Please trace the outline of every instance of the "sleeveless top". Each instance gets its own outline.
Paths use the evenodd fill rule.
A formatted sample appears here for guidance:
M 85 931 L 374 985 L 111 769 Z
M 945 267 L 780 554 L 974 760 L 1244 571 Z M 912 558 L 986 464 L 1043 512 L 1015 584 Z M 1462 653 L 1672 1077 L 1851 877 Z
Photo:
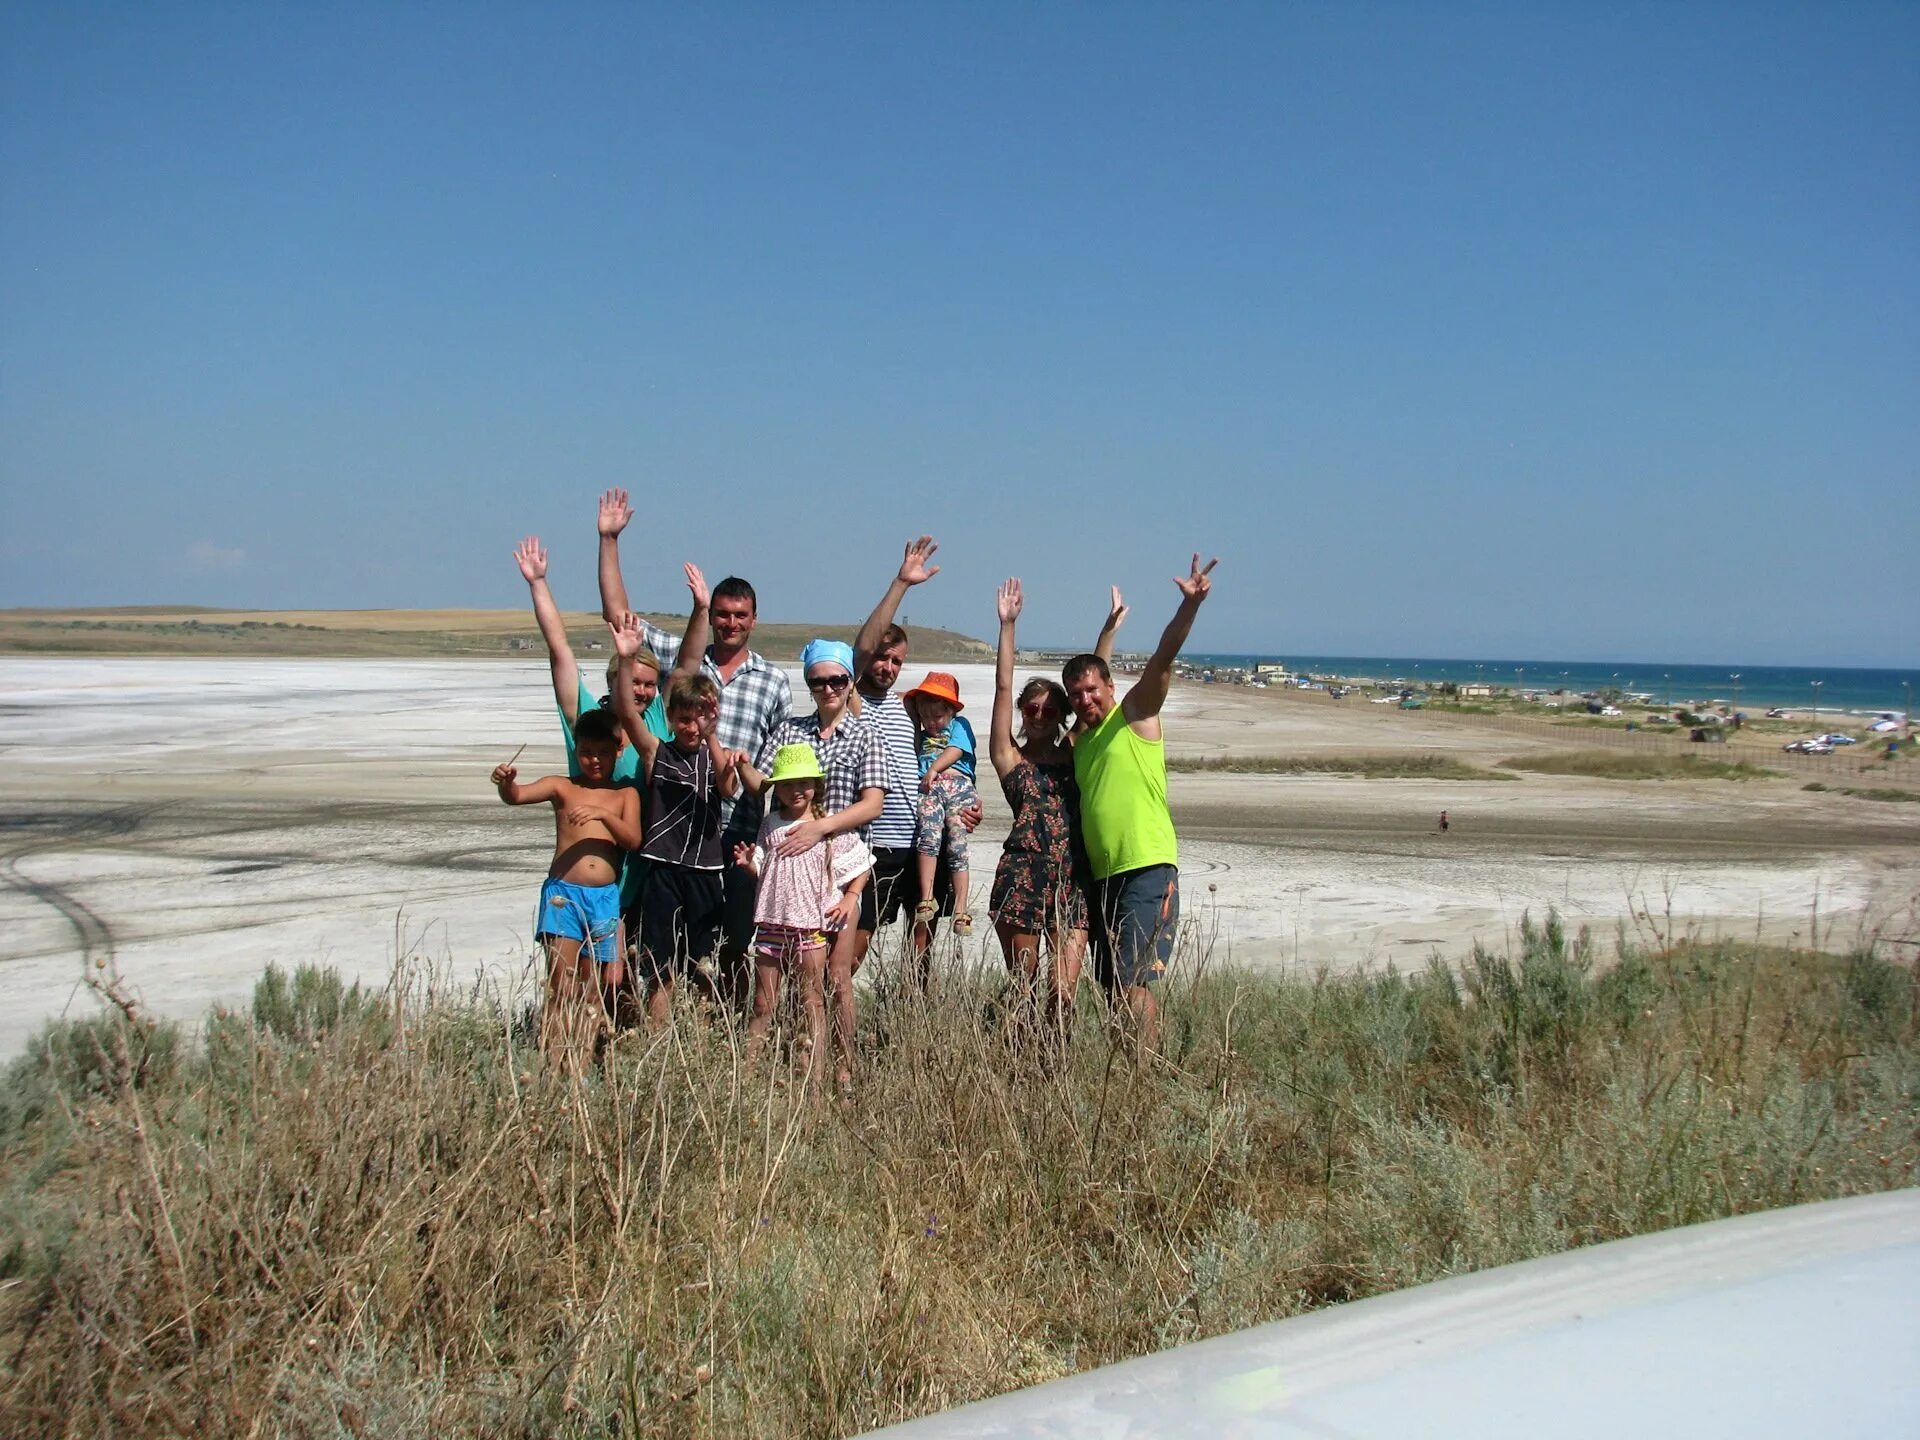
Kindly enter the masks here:
M 1177 843 L 1168 805 L 1164 741 L 1145 741 L 1135 733 L 1117 702 L 1105 717 L 1074 744 L 1074 768 L 1080 791 L 1085 845 L 1093 880 L 1104 880 L 1116 874 L 1157 865 L 1177 865 Z

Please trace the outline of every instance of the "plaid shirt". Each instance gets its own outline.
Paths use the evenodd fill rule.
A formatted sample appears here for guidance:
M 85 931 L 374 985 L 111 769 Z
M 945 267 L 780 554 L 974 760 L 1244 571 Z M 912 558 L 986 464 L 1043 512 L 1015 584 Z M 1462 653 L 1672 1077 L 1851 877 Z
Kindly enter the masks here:
M 779 747 L 790 744 L 810 744 L 826 773 L 824 808 L 831 815 L 854 805 L 863 789 L 891 790 L 892 774 L 881 734 L 864 718 L 845 713 L 830 735 L 822 736 L 818 714 L 788 717 L 768 736 L 754 760 L 754 767 L 764 775 L 770 773 Z M 870 826 L 862 826 L 856 833 L 864 841 Z
M 729 680 L 723 678 L 714 663 L 710 646 L 702 662 L 702 671 L 718 686 L 720 695 L 717 735 L 722 747 L 757 756 L 764 742 L 788 717 L 792 708 L 791 684 L 785 672 L 755 652 L 748 651 L 746 659 Z M 752 838 L 758 831 L 763 810 L 759 799 L 743 791 L 736 799 L 722 801 L 722 824 L 728 834 Z M 683 639 L 643 619 L 642 625 L 646 641 L 660 660 L 664 672 L 670 672 L 677 660 Z

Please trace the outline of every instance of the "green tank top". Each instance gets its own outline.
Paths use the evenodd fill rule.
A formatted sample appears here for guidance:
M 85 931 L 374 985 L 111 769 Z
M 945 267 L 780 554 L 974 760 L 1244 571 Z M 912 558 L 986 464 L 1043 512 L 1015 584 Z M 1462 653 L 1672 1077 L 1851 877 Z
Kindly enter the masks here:
M 1150 866 L 1177 864 L 1177 842 L 1168 804 L 1164 741 L 1145 741 L 1133 731 L 1118 703 L 1097 725 L 1073 744 L 1074 765 L 1080 793 L 1084 841 L 1094 879 Z

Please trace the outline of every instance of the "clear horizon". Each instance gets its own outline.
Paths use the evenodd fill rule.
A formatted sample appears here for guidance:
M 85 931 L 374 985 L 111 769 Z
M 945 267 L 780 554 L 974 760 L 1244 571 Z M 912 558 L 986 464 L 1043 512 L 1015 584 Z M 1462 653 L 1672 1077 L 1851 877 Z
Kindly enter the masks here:
M 194 603 L 244 608 L 518 608 L 526 596 L 508 551 L 527 532 L 547 540 L 562 605 L 593 609 L 593 500 L 608 485 L 631 488 L 642 511 L 622 550 L 636 603 L 677 609 L 681 560 L 753 579 L 768 618 L 866 613 L 911 534 L 938 535 L 944 572 L 904 607 L 919 622 L 990 638 L 996 582 L 1023 577 L 1033 635 L 1092 635 L 1116 581 L 1135 608 L 1124 643 L 1150 644 L 1194 548 L 1222 558 L 1190 650 L 1219 653 L 1748 655 L 1750 665 L 1910 664 L 1920 528 L 1920 191 L 1902 181 L 1920 144 L 1920 8 L 1892 4 L 1472 11 L 821 7 L 717 11 L 578 4 L 537 11 L 348 4 L 313 13 L 186 5 L 157 10 L 15 7 L 0 16 L 0 502 L 0 607 Z

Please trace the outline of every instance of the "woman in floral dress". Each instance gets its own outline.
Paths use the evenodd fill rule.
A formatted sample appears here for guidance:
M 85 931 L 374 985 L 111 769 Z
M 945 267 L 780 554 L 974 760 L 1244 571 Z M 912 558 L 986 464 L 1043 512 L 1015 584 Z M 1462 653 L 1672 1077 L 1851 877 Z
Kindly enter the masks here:
M 1023 603 L 1020 581 L 1010 578 L 998 590 L 999 633 L 989 752 L 1013 817 L 990 894 L 990 907 L 1008 966 L 1028 1012 L 1039 1003 L 1049 1031 L 1058 1041 L 1066 1035 L 1087 940 L 1087 914 L 1083 888 L 1078 794 L 1071 750 L 1064 737 L 1070 713 L 1065 692 L 1057 681 L 1035 677 L 1018 693 L 1022 732 L 1016 741 L 1013 724 L 1015 624 Z M 1043 977 L 1041 963 L 1043 951 L 1050 960 Z

